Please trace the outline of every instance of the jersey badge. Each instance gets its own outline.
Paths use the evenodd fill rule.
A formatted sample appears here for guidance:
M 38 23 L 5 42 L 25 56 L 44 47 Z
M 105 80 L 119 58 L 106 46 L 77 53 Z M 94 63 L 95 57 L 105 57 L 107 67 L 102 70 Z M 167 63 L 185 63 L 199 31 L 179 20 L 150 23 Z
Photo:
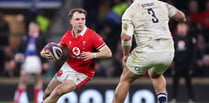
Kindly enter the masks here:
M 72 53 L 77 56 L 80 55 L 80 51 L 81 52 L 79 48 L 78 47 L 74 47 L 72 50 Z

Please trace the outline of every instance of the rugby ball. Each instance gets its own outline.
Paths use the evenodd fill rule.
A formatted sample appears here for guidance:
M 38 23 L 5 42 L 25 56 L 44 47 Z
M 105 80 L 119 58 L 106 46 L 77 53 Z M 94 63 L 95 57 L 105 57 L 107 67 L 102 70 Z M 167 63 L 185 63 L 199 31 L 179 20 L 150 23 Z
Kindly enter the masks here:
M 63 55 L 63 51 L 62 50 L 58 45 L 58 44 L 51 42 L 49 43 L 44 47 L 46 51 L 47 49 L 52 55 L 54 60 L 58 60 L 61 59 L 62 55 Z

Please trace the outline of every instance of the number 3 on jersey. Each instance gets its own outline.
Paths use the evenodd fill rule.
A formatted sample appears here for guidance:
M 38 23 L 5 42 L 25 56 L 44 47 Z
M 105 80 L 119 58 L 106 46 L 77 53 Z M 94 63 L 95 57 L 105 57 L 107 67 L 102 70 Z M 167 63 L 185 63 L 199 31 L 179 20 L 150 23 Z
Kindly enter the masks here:
M 154 23 L 158 23 L 159 21 L 160 20 L 156 17 L 155 13 L 152 8 L 148 8 L 150 9 L 146 9 L 148 10 L 148 14 L 152 16 L 152 22 Z

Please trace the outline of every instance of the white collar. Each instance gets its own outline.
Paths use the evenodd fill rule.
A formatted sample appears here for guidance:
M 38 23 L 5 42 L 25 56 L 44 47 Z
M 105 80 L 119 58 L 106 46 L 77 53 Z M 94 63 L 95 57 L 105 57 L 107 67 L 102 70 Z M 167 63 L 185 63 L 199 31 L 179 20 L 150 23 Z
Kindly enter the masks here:
M 78 35 L 83 36 L 85 33 L 87 29 L 86 25 L 83 30 L 79 33 L 78 34 Z

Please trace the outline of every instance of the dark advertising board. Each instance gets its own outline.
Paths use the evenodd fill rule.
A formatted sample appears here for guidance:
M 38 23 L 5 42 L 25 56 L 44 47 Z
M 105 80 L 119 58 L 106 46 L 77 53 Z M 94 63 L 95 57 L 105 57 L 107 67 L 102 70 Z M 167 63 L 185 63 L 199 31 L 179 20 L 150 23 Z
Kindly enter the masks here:
M 99 80 L 97 81 L 88 83 L 88 84 L 81 88 L 77 90 L 70 93 L 68 93 L 64 95 L 59 99 L 57 103 L 112 103 L 114 92 L 115 87 L 116 89 L 117 81 L 110 81 L 109 83 L 107 79 L 106 82 L 104 82 Z M 142 82 L 138 82 L 133 84 L 130 89 L 125 102 L 123 103 L 155 103 L 156 99 L 156 97 L 151 83 L 149 81 L 148 83 Z M 208 87 L 209 87 L 208 83 L 195 83 L 193 88 L 194 90 L 195 101 L 197 101 L 197 103 L 209 103 L 209 91 Z M 14 97 L 14 95 L 17 84 L 13 83 L 8 84 L 4 83 L 3 85 L 1 82 L 0 87 L 0 101 L 11 101 Z M 188 99 L 187 93 L 187 89 L 184 84 L 180 83 L 178 93 L 177 100 L 186 103 Z M 33 100 L 33 85 L 29 84 L 27 91 L 27 94 L 30 102 Z M 171 83 L 168 83 L 167 88 L 169 97 L 171 100 L 172 92 L 172 87 Z M 47 83 L 45 83 L 44 87 L 46 87 Z

